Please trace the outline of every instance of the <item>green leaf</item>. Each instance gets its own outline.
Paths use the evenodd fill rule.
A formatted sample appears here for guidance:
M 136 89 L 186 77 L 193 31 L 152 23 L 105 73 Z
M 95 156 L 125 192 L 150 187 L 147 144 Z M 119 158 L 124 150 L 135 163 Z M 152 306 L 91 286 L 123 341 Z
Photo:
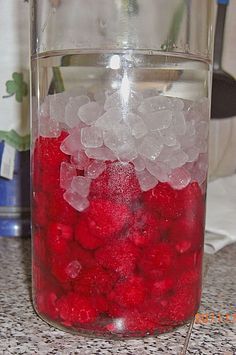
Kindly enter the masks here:
M 0 141 L 3 140 L 12 146 L 19 151 L 24 151 L 29 150 L 30 146 L 30 135 L 22 136 L 18 135 L 14 130 L 12 130 L 8 132 L 4 131 L 0 131 Z
M 23 81 L 23 74 L 21 73 L 14 72 L 12 75 L 12 79 L 14 80 L 8 80 L 6 83 L 6 90 L 8 94 L 12 96 L 14 93 L 15 95 L 16 101 L 20 103 L 21 102 L 23 101 L 23 97 L 26 96 L 27 96 L 28 90 L 27 84 Z M 8 96 L 4 96 L 5 99 Z
M 10 95 L 15 93 L 16 91 L 16 85 L 14 81 L 10 80 L 6 82 L 6 90 L 9 95 L 10 93 Z

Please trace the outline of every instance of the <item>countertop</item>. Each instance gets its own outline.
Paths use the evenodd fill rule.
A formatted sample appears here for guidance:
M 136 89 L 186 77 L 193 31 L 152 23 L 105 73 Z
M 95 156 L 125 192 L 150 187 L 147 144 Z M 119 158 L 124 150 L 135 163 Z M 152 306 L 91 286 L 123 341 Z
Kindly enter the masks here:
M 180 328 L 173 333 L 150 338 L 120 341 L 87 338 L 68 334 L 55 329 L 44 322 L 34 313 L 31 302 L 30 240 L 29 239 L 19 238 L 0 238 L 0 355 L 17 354 L 41 355 L 48 354 L 68 355 L 72 354 L 91 355 L 103 354 L 144 355 L 165 354 L 163 355 L 193 354 L 236 355 L 236 286 L 235 282 L 236 268 L 235 258 L 236 252 L 236 245 L 227 247 L 212 257 L 206 256 L 205 264 L 206 275 L 204 279 L 204 287 L 201 307 L 194 323 Z

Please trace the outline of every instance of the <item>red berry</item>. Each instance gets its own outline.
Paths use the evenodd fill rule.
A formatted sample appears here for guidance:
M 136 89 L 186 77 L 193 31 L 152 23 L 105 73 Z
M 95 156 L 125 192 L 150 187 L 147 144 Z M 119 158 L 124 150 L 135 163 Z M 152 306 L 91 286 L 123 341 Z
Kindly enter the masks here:
M 109 296 L 109 298 L 117 303 L 121 306 L 127 307 L 128 308 L 132 308 L 141 304 L 142 304 L 145 298 L 146 294 L 145 282 L 144 281 L 141 277 L 134 276 L 127 280 L 119 282 L 112 291 Z
M 47 199 L 46 195 L 42 192 L 40 191 L 36 191 L 38 192 L 33 193 L 33 202 L 32 200 L 33 206 L 33 221 L 35 225 L 41 226 L 45 226 L 45 225 L 47 222 L 48 217 L 47 212 Z
M 45 290 L 46 291 L 41 291 L 36 294 L 35 299 L 36 308 L 38 311 L 40 313 L 47 316 L 48 317 L 55 320 L 58 317 L 58 313 L 56 305 L 57 299 L 57 295 L 53 292 Z
M 204 221 L 205 215 L 205 198 L 202 194 L 200 187 L 197 182 L 193 182 L 190 184 L 182 190 L 180 192 L 180 204 L 182 204 L 184 212 L 183 215 L 187 217 L 185 218 L 192 219 L 196 219 L 201 223 L 205 222 Z
M 45 264 L 47 260 L 47 250 L 44 236 L 42 231 L 39 230 L 34 233 L 32 238 L 33 242 L 33 255 L 35 259 L 34 259 L 37 263 L 41 263 Z
M 194 316 L 198 306 L 197 301 L 196 291 L 190 287 L 187 288 L 183 289 L 182 289 L 177 292 L 170 300 L 168 307 L 168 313 L 170 321 L 173 322 L 173 325 L 183 323 L 181 322 L 186 321 Z
M 179 203 L 179 191 L 173 189 L 169 184 L 165 183 L 160 183 L 152 189 L 144 193 L 144 200 L 148 207 L 155 211 L 162 217 L 168 219 L 173 219 L 177 218 L 182 214 L 184 206 Z
M 149 242 L 155 241 L 159 241 L 161 237 L 159 230 L 159 225 L 157 217 L 152 214 L 149 212 L 142 209 L 138 209 L 134 215 L 132 229 L 129 234 L 129 239 L 136 245 L 142 247 L 146 246 L 151 243 Z
M 166 271 L 166 270 L 170 271 L 174 267 L 176 258 L 176 253 L 172 245 L 167 243 L 161 243 L 157 244 L 151 245 L 144 249 L 142 258 L 140 262 L 140 266 L 144 271 L 148 273 L 151 271 L 156 269 L 162 271 Z
M 175 285 L 175 279 L 169 276 L 170 277 L 163 278 L 165 279 L 155 281 L 152 285 L 151 290 L 152 297 L 162 297 L 172 291 Z
M 105 294 L 109 292 L 113 288 L 114 284 L 117 279 L 116 275 L 110 272 L 103 269 L 102 267 L 96 266 L 96 267 L 85 269 L 83 269 L 78 278 L 75 285 L 75 291 L 81 294 L 90 295 Z
M 64 190 L 63 190 L 59 188 L 55 188 L 49 195 L 48 198 L 50 202 L 48 205 L 48 213 L 50 220 L 63 223 L 72 225 L 76 223 L 77 222 L 79 213 L 66 202 L 63 197 Z
M 50 250 L 52 254 L 63 254 L 68 251 L 68 246 L 69 242 L 73 240 L 73 229 L 70 225 L 59 223 L 53 222 L 49 224 L 47 231 L 47 243 Z
M 73 259 L 77 259 L 80 263 L 81 264 L 83 269 L 86 268 L 90 268 L 96 265 L 94 255 L 91 251 L 85 250 L 76 242 L 72 242 L 71 244 L 70 242 L 70 254 Z
M 108 304 L 107 300 L 104 296 L 100 295 L 96 295 L 96 297 L 94 298 L 92 298 L 92 303 L 98 313 L 104 313 L 108 311 Z
M 203 246 L 203 242 L 204 232 L 203 225 L 197 221 L 196 221 L 182 217 L 182 218 L 175 221 L 171 226 L 168 238 L 175 246 L 176 251 L 181 254 L 199 249 Z
M 127 277 L 134 271 L 139 254 L 138 248 L 132 243 L 128 241 L 118 241 L 107 245 L 101 248 L 96 251 L 95 255 L 97 262 L 105 268 L 111 270 L 116 271 L 119 275 Z
M 60 166 L 61 161 L 68 161 L 69 157 L 63 153 L 60 149 L 60 146 L 62 142 L 66 137 L 69 133 L 62 131 L 60 136 L 56 138 L 41 137 L 41 136 L 38 138 L 35 144 L 36 154 L 35 160 L 35 164 L 40 164 L 42 170 L 53 171 L 56 167 Z
M 180 272 L 183 272 L 187 270 L 201 270 L 202 266 L 203 249 L 201 249 L 194 252 L 181 254 L 178 257 L 177 265 Z
M 51 260 L 51 272 L 52 274 L 59 282 L 64 283 L 72 281 L 78 278 L 82 268 L 82 266 L 79 260 L 78 259 L 74 259 L 72 255 L 67 255 L 65 256 L 53 256 Z
M 152 334 L 156 328 L 156 325 L 154 321 L 148 317 L 145 313 L 137 311 L 138 310 L 134 310 L 130 312 L 124 317 L 124 328 L 127 332 L 128 334 L 131 333 L 136 333 L 145 335 L 150 334 Z
M 97 316 L 97 311 L 89 299 L 78 295 L 74 293 L 70 293 L 67 295 L 62 297 L 56 302 L 56 306 L 58 310 L 59 315 L 62 320 L 68 323 L 75 324 L 84 324 L 94 322 Z
M 178 287 L 183 289 L 187 286 L 195 287 L 199 285 L 201 281 L 201 275 L 200 270 L 196 271 L 197 270 L 188 270 L 184 272 L 183 272 L 181 276 L 178 279 Z
M 87 213 L 89 220 L 89 228 L 92 234 L 100 238 L 106 238 L 112 235 L 112 234 L 120 232 L 125 225 L 131 218 L 131 214 L 128 208 L 124 205 L 113 203 L 107 200 L 94 200 L 90 202 L 89 209 Z
M 141 196 L 141 192 L 140 188 L 135 172 L 134 168 L 132 164 L 128 163 L 112 162 L 114 163 L 108 163 L 105 172 L 92 182 L 90 190 L 90 194 L 91 198 L 104 198 L 109 199 L 116 203 L 129 203 L 134 200 Z
M 76 240 L 86 249 L 90 249 L 92 250 L 97 248 L 102 245 L 103 241 L 94 235 L 92 233 L 89 228 L 89 219 L 84 216 L 82 217 L 81 217 L 75 227 L 75 240 Z

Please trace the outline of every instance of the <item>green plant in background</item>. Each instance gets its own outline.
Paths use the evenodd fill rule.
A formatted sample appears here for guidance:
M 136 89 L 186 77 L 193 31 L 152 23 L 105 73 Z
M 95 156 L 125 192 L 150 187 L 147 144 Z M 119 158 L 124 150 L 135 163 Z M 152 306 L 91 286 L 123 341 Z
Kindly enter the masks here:
M 162 44 L 161 49 L 164 51 L 169 51 L 173 49 L 178 38 L 179 33 L 183 17 L 186 8 L 187 2 L 189 0 L 183 0 L 180 4 L 176 9 L 175 13 L 174 13 L 170 29 L 168 35 L 167 40 Z
M 14 72 L 12 75 L 12 79 L 14 80 L 8 80 L 6 83 L 6 90 L 9 95 L 3 96 L 3 98 L 6 98 L 11 97 L 14 95 L 15 95 L 16 101 L 20 103 L 23 101 L 23 97 L 27 96 L 28 92 L 28 88 L 26 83 L 24 82 L 23 78 L 23 74 L 21 73 Z

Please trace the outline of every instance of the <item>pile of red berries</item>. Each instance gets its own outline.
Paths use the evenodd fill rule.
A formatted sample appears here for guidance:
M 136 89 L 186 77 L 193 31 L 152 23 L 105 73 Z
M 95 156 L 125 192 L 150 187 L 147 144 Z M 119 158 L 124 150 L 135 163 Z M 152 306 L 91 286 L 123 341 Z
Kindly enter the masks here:
M 194 182 L 181 190 L 175 190 L 166 183 L 159 183 L 151 190 L 142 193 L 132 163 L 106 162 L 106 170 L 96 179 L 92 181 L 89 197 L 89 207 L 81 213 L 72 208 L 63 198 L 64 190 L 60 188 L 60 163 L 70 159 L 59 148 L 66 135 L 64 131 L 59 138 L 47 138 L 39 137 L 36 142 L 33 157 L 33 233 L 34 256 L 33 275 L 36 310 L 45 318 L 74 329 L 84 329 L 96 331 L 101 333 L 112 332 L 124 335 L 142 335 L 169 330 L 193 317 L 199 305 L 201 286 L 201 268 L 203 240 L 205 202 L 204 197 L 198 184 Z M 78 175 L 83 175 L 84 171 L 77 171 Z

